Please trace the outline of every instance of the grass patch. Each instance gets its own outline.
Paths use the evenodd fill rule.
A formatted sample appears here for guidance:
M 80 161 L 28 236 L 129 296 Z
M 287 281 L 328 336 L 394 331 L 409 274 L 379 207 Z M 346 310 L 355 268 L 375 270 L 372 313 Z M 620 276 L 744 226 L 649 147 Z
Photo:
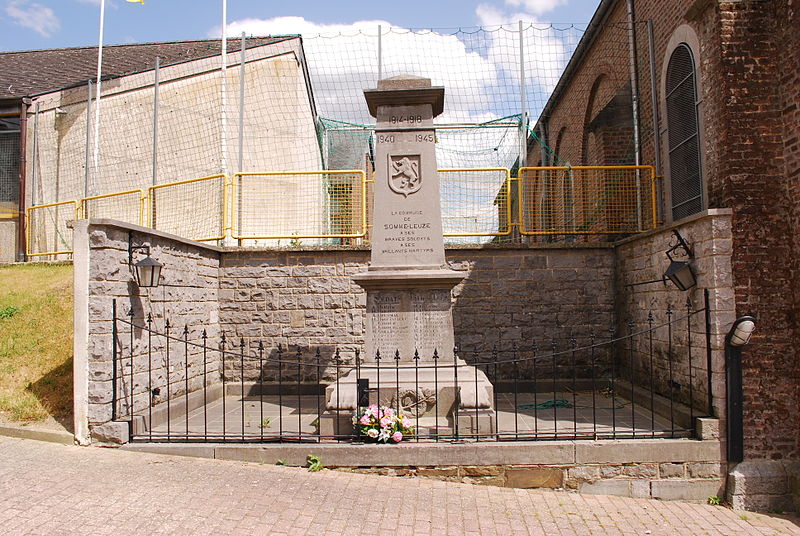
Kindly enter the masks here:
M 72 265 L 59 264 L 27 264 L 23 265 L 0 266 L 0 322 L 0 415 L 7 420 L 21 422 L 41 421 L 51 416 L 58 420 L 66 417 L 72 412 L 72 373 L 73 315 Z

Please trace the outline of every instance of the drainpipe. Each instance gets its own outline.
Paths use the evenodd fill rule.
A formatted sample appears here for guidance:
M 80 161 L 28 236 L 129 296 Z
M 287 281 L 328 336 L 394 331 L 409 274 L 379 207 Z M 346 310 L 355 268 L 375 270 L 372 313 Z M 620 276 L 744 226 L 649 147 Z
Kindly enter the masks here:
M 20 138 L 19 159 L 18 225 L 18 237 L 17 260 L 23 263 L 26 259 L 26 186 L 27 164 L 26 154 L 27 138 L 27 112 L 31 99 L 26 97 L 22 99 L 20 107 L 20 129 L 19 134 Z
M 641 158 L 640 121 L 639 100 L 640 98 L 638 80 L 638 59 L 636 51 L 636 30 L 635 21 L 634 0 L 626 0 L 627 10 L 627 20 L 629 27 L 629 35 L 630 77 L 632 97 L 633 132 L 634 150 L 634 162 L 636 166 L 641 165 Z M 637 170 L 637 180 L 636 184 L 637 196 L 637 218 L 638 228 L 642 230 L 642 203 L 641 180 L 640 174 Z
M 755 328 L 755 318 L 750 315 L 746 315 L 737 319 L 726 336 L 725 341 L 727 405 L 727 462 L 732 463 L 742 462 L 744 458 L 743 431 L 743 399 L 742 378 L 741 347 L 748 343 L 751 335 Z

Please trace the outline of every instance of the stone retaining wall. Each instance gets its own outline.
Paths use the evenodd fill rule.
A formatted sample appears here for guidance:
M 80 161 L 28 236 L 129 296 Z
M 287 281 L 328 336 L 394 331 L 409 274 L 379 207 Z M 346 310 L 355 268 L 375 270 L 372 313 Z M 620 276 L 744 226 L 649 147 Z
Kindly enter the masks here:
M 466 361 L 489 360 L 495 347 L 501 358 L 507 358 L 516 346 L 518 358 L 530 355 L 533 342 L 550 345 L 554 339 L 563 347 L 572 336 L 585 343 L 591 332 L 605 332 L 613 322 L 613 250 L 606 246 L 552 248 L 498 247 L 448 249 L 445 256 L 451 268 L 465 273 L 465 279 L 453 291 L 453 312 L 456 343 Z M 337 348 L 346 362 L 352 362 L 355 350 L 363 347 L 365 292 L 351 280 L 351 275 L 367 270 L 369 251 L 349 249 L 319 249 L 303 251 L 237 251 L 223 254 L 220 272 L 220 327 L 228 336 L 244 339 L 251 351 L 263 341 L 272 354 L 277 343 L 311 360 L 319 348 L 323 362 L 329 362 Z M 227 371 L 232 379 L 238 378 L 238 368 Z M 547 370 L 539 370 L 539 377 L 547 377 Z
M 170 362 L 166 362 L 164 337 L 156 336 L 152 339 L 152 363 L 147 352 L 147 316 L 152 315 L 152 330 L 164 333 L 166 319 L 171 323 L 171 335 L 182 340 L 186 328 L 189 341 L 199 343 L 205 329 L 209 346 L 218 347 L 218 324 L 219 250 L 149 229 L 108 220 L 83 220 L 74 222 L 75 310 L 75 435 L 80 443 L 89 443 L 90 435 L 99 440 L 127 441 L 127 422 L 111 423 L 113 417 L 128 415 L 133 391 L 133 405 L 137 411 L 147 407 L 151 400 L 150 386 L 160 393 L 151 397 L 155 406 L 169 395 L 173 398 L 185 392 L 187 379 L 190 392 L 201 388 L 203 380 L 202 351 L 191 345 L 187 357 L 179 340 L 170 342 L 173 352 Z M 150 255 L 164 265 L 160 286 L 156 288 L 141 288 L 136 285 L 128 257 L 130 243 L 150 246 Z M 114 409 L 112 323 L 112 308 L 116 299 L 118 317 L 133 323 L 135 328 L 118 321 L 117 401 Z M 213 373 L 210 380 L 217 381 L 219 365 L 214 360 L 206 366 Z M 134 262 L 144 258 L 145 253 L 138 249 L 134 254 Z M 131 360 L 133 364 L 133 376 L 131 380 Z
M 624 334 L 629 328 L 625 325 L 631 320 L 634 330 L 647 329 L 649 312 L 654 314 L 654 326 L 666 322 L 666 311 L 669 306 L 674 310 L 673 319 L 687 316 L 687 298 L 692 310 L 702 309 L 704 305 L 704 290 L 709 290 L 711 348 L 713 409 L 706 408 L 708 395 L 705 315 L 701 313 L 691 318 L 692 394 L 696 407 L 710 411 L 717 417 L 725 414 L 725 382 L 724 337 L 735 318 L 733 285 L 730 261 L 732 246 L 730 209 L 713 209 L 651 232 L 626 239 L 616 246 L 616 309 L 618 324 Z M 655 330 L 653 344 L 654 351 L 653 378 L 657 392 L 669 398 L 671 392 L 677 401 L 687 403 L 690 395 L 689 349 L 686 321 L 679 321 L 673 332 L 671 360 L 669 350 L 669 334 L 666 328 Z M 671 283 L 658 283 L 629 287 L 625 285 L 661 278 L 670 262 L 665 253 L 675 241 L 672 232 L 676 228 L 694 251 L 694 259 L 690 262 L 697 279 L 697 286 L 686 292 L 680 291 Z M 644 385 L 650 382 L 649 339 L 640 337 L 635 346 L 634 376 Z M 628 349 L 621 349 L 621 355 L 625 355 Z M 680 261 L 689 259 L 675 255 Z

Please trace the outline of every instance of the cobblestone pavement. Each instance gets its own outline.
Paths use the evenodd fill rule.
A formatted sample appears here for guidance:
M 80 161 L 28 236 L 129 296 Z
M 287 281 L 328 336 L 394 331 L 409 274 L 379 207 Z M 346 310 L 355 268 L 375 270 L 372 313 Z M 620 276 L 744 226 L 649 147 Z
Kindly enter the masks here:
M 411 478 L 388 477 L 331 471 L 311 473 L 304 469 L 156 455 L 106 449 L 73 447 L 29 440 L 0 437 L 0 534 L 229 534 L 384 534 L 388 535 L 503 534 L 583 535 L 590 534 L 665 535 L 749 535 L 800 534 L 799 526 L 790 520 L 774 516 L 732 511 L 723 507 L 548 491 L 511 489 Z

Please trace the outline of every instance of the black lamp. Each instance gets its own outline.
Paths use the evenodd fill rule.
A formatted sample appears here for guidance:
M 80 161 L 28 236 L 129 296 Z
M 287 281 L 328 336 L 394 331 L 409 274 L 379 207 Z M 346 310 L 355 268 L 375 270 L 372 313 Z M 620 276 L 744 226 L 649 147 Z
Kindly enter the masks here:
M 147 245 L 139 245 L 137 246 L 131 245 L 130 236 L 129 237 L 129 265 L 133 265 L 136 281 L 139 287 L 157 287 L 159 284 L 161 271 L 163 265 L 150 257 L 150 247 Z M 147 256 L 143 259 L 133 263 L 133 251 L 137 249 L 144 250 Z
M 689 261 L 676 260 L 672 257 L 672 253 L 679 248 L 684 250 L 686 256 L 690 259 L 694 258 L 693 252 L 684 239 L 677 230 L 672 230 L 678 242 L 665 252 L 671 262 L 664 275 L 664 279 L 669 279 L 680 291 L 685 291 L 695 286 L 697 282 Z

